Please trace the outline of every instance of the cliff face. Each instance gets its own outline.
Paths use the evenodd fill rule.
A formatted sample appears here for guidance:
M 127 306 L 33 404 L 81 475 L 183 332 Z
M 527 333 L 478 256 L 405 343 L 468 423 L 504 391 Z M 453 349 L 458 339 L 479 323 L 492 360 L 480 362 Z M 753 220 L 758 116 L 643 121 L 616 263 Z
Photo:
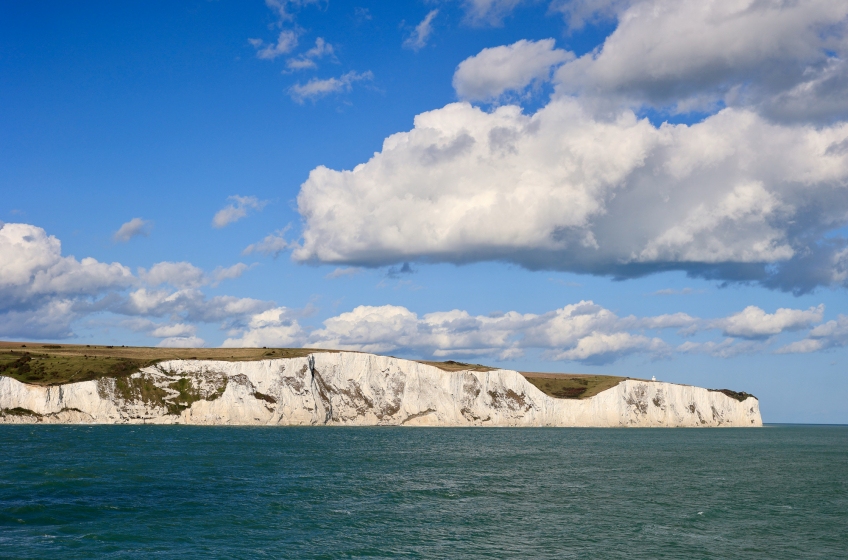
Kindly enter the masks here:
M 207 425 L 326 425 L 495 426 L 576 426 L 613 427 L 762 426 L 758 400 L 752 397 L 740 402 L 719 392 L 669 383 L 628 380 L 585 400 L 557 399 L 545 395 L 515 371 L 449 372 L 415 362 L 365 353 L 316 353 L 307 357 L 246 362 L 182 360 L 158 363 L 127 378 L 110 378 L 51 387 L 28 385 L 0 376 L 0 423 L 173 423 Z

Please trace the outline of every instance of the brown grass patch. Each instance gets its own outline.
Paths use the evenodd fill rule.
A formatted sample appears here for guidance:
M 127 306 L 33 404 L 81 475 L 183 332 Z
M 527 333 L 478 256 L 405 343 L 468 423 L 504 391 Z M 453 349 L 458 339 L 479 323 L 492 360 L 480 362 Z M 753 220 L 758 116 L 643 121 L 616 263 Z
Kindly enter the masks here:
M 577 399 L 585 399 L 596 395 L 619 384 L 626 377 L 597 375 L 573 374 L 558 374 L 531 372 L 521 372 L 524 377 L 532 384 L 546 394 L 554 398 Z

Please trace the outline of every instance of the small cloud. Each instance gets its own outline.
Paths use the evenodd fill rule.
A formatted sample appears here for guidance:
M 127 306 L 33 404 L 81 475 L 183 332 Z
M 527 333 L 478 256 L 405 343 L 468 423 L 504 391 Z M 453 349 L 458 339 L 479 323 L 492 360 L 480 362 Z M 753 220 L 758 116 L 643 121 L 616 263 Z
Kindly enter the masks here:
M 316 39 L 315 46 L 297 57 L 288 59 L 286 65 L 289 70 L 297 70 L 313 68 L 317 67 L 316 60 L 326 57 L 334 57 L 334 51 L 332 45 L 326 42 L 322 37 Z
M 416 51 L 416 52 L 425 46 L 433 32 L 432 23 L 433 19 L 438 15 L 439 10 L 435 9 L 428 13 L 422 21 L 417 25 L 412 33 L 403 43 L 403 47 Z
M 251 209 L 261 211 L 268 203 L 268 201 L 261 201 L 253 196 L 241 196 L 235 195 L 227 198 L 232 201 L 229 205 L 218 211 L 213 218 L 212 225 L 216 228 L 222 228 L 245 217 Z
M 188 337 L 170 337 L 163 340 L 156 346 L 162 348 L 199 348 L 205 346 L 205 342 L 204 339 L 194 336 Z
M 767 338 L 788 331 L 795 331 L 810 327 L 814 323 L 822 322 L 825 306 L 821 304 L 806 310 L 785 308 L 777 309 L 774 314 L 769 314 L 757 306 L 748 306 L 741 312 L 713 322 L 713 327 L 722 329 L 725 336 L 752 339 Z
M 204 271 L 188 262 L 172 262 L 164 261 L 155 264 L 148 270 L 139 267 L 138 271 L 139 275 L 144 282 L 151 286 L 157 286 L 163 284 L 169 284 L 179 289 L 199 287 L 207 283 Z
M 196 328 L 194 325 L 182 323 L 178 323 L 174 324 L 159 325 L 148 333 L 152 336 L 159 338 L 173 338 L 177 337 L 184 338 L 193 337 L 196 333 Z
M 113 235 L 113 240 L 116 242 L 127 242 L 132 238 L 138 236 L 148 236 L 150 227 L 152 226 L 152 222 L 144 220 L 141 218 L 134 218 L 122 225 Z
M 812 339 L 805 339 L 796 341 L 777 349 L 774 353 L 778 354 L 801 353 L 809 353 L 818 351 L 824 348 L 824 344 L 822 340 Z
M 797 341 L 778 349 L 776 353 L 780 354 L 791 353 L 809 353 L 828 349 L 848 346 L 848 316 L 840 314 L 836 320 L 830 320 L 811 329 L 804 340 Z
M 286 65 L 289 70 L 294 71 L 308 69 L 312 69 L 317 68 L 317 64 L 314 60 L 308 59 L 301 57 L 296 58 L 292 58 L 287 60 Z
M 269 256 L 277 256 L 283 251 L 289 247 L 289 242 L 283 237 L 289 226 L 268 235 L 262 241 L 250 245 L 242 251 L 242 255 L 249 255 L 255 253 L 260 253 Z
M 298 44 L 297 32 L 290 30 L 283 30 L 279 35 L 276 43 L 267 44 L 262 40 L 255 37 L 247 40 L 257 51 L 257 57 L 264 60 L 273 60 L 282 55 L 287 54 L 293 50 Z
M 354 82 L 373 79 L 373 73 L 370 71 L 359 73 L 352 71 L 337 78 L 319 79 L 315 78 L 304 84 L 298 83 L 291 87 L 288 91 L 292 99 L 299 104 L 303 104 L 305 100 L 315 100 L 330 94 L 351 90 Z
M 520 40 L 512 44 L 483 49 L 481 52 L 462 61 L 456 68 L 452 82 L 457 95 L 461 99 L 472 101 L 495 101 L 510 93 L 520 95 L 529 87 L 550 81 L 553 69 L 574 58 L 574 54 L 557 48 L 553 38 L 536 41 Z M 597 244 L 596 239 L 586 240 L 590 244 Z
M 211 273 L 212 281 L 212 285 L 216 286 L 224 280 L 238 278 L 247 270 L 251 267 L 243 263 L 239 263 L 226 268 L 219 266 Z
M 334 279 L 336 278 L 353 276 L 361 272 L 361 269 L 356 267 L 347 267 L 343 268 L 337 268 L 325 276 L 326 279 Z

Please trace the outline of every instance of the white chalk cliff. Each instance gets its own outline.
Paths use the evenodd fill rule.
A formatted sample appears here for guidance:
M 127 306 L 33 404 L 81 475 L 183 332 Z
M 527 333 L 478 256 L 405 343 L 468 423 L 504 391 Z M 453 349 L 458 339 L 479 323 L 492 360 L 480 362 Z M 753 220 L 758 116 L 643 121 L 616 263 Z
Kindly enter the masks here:
M 300 358 L 239 362 L 196 360 L 165 361 L 124 378 L 111 378 L 47 387 L 26 384 L 0 376 L 0 423 L 27 423 L 104 424 L 137 423 L 216 425 L 350 425 L 630 427 L 762 426 L 758 400 L 752 396 L 741 402 L 722 393 L 697 387 L 650 381 L 627 380 L 592 397 L 580 400 L 554 398 L 544 394 L 517 372 L 508 370 L 447 372 L 418 362 L 361 353 L 323 352 Z

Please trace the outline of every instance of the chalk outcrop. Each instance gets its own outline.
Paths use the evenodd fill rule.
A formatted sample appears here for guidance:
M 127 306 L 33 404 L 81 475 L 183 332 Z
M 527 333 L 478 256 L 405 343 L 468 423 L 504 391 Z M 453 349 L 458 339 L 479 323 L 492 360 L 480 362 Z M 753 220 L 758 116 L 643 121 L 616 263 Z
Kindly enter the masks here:
M 29 423 L 104 424 L 137 423 L 217 425 L 343 425 L 633 427 L 762 426 L 758 400 L 750 396 L 741 402 L 722 393 L 697 387 L 650 381 L 627 380 L 586 400 L 552 398 L 539 390 L 517 372 L 508 370 L 447 372 L 418 362 L 361 353 L 327 352 L 297 358 L 242 362 L 187 360 L 161 362 L 124 378 L 109 378 L 50 387 L 27 385 L 7 377 L 0 377 L 0 423 Z

